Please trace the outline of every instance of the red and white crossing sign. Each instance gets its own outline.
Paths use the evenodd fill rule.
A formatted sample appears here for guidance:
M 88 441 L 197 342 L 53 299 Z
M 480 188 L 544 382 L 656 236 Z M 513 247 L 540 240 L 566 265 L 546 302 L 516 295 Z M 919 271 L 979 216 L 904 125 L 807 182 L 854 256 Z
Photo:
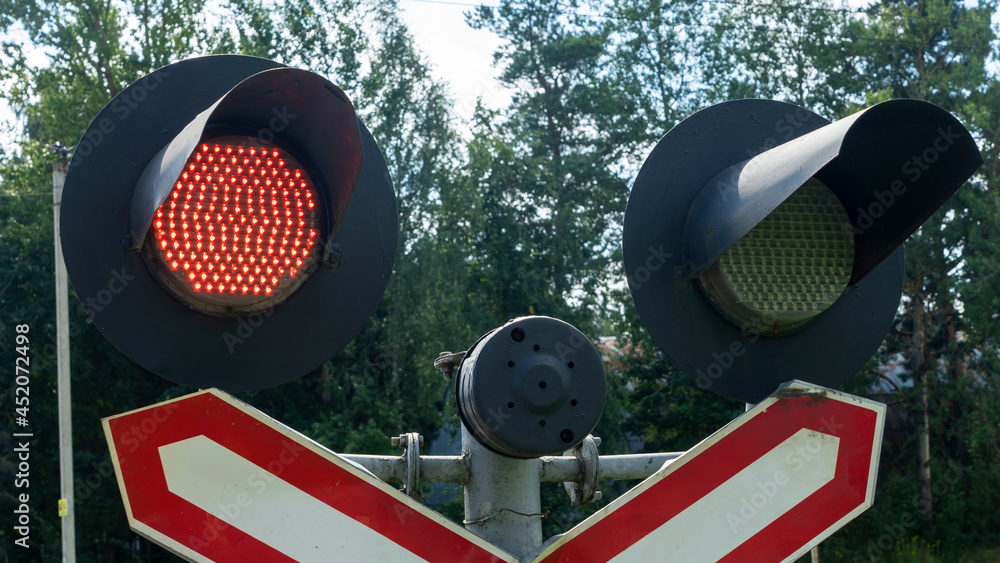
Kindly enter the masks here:
M 315 442 L 224 393 L 208 390 L 102 420 L 131 528 L 187 560 L 200 562 L 393 561 L 517 562 L 517 558 L 488 543 L 403 494 Z
M 802 382 L 793 381 L 577 526 L 547 547 L 534 561 L 538 563 L 673 561 L 690 563 L 713 562 L 791 562 L 872 505 L 885 415 L 885 405 Z

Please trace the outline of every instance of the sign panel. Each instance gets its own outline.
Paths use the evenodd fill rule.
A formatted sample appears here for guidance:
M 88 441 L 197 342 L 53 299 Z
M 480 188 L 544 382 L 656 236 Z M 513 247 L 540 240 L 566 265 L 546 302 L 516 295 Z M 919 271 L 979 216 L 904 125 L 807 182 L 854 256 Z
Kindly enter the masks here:
M 689 562 L 793 561 L 872 505 L 885 415 L 885 405 L 794 380 L 631 490 L 547 546 L 535 560 L 539 563 L 570 562 L 680 561 Z
M 192 562 L 265 562 L 388 561 L 405 563 L 426 561 L 515 562 L 517 558 L 482 540 L 313 441 L 219 390 L 208 390 L 102 420 L 131 528 L 136 532 Z

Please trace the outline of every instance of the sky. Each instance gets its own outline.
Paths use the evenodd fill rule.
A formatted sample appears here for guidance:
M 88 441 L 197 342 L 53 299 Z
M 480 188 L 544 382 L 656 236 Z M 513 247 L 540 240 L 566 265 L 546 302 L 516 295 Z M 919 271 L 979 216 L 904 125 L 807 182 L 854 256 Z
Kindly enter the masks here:
M 464 13 L 470 10 L 473 3 L 427 1 L 423 0 L 400 0 L 401 15 L 414 37 L 415 42 L 431 64 L 436 76 L 451 86 L 457 116 L 463 121 L 469 121 L 475 108 L 477 99 L 482 99 L 485 106 L 494 109 L 504 106 L 510 99 L 510 95 L 495 78 L 497 73 L 492 65 L 494 52 L 502 41 L 490 31 L 474 30 L 465 23 Z

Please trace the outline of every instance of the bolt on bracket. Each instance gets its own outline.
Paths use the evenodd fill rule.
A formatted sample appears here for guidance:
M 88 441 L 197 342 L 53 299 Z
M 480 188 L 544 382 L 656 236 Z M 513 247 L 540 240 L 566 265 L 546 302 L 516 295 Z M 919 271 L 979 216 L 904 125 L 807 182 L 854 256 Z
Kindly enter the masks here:
M 585 505 L 592 501 L 602 499 L 602 493 L 597 488 L 599 483 L 600 459 L 598 448 L 601 442 L 600 438 L 588 435 L 582 442 L 570 450 L 564 452 L 563 456 L 575 456 L 580 466 L 580 477 L 576 481 L 563 483 L 572 503 L 579 505 Z
M 403 456 L 405 460 L 406 474 L 406 482 L 401 490 L 410 497 L 420 502 L 423 502 L 422 494 L 419 487 L 420 469 L 420 447 L 423 445 L 424 439 L 419 433 L 411 432 L 399 436 L 390 438 L 392 445 L 402 448 L 404 451 Z

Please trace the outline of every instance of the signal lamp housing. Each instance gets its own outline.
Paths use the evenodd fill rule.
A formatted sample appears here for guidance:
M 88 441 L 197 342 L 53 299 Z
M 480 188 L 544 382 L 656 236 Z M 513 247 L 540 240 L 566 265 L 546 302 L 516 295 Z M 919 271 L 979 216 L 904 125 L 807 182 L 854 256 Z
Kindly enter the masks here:
M 207 313 L 228 313 L 266 309 L 294 292 L 316 266 L 322 219 L 319 197 L 314 184 L 301 164 L 289 154 L 269 143 L 249 141 L 236 135 L 206 140 L 190 155 L 171 192 L 154 213 L 151 232 L 155 239 L 142 246 L 148 265 L 167 288 L 194 308 Z
M 873 106 L 833 123 L 801 107 L 767 100 L 739 100 L 711 106 L 683 120 L 657 144 L 641 169 L 629 199 L 623 232 L 623 252 L 630 289 L 641 319 L 655 342 L 701 387 L 744 402 L 756 403 L 784 382 L 796 378 L 835 388 L 868 360 L 880 344 L 893 320 L 902 290 L 903 244 L 983 163 L 972 136 L 952 115 L 935 105 L 915 100 L 894 100 Z
M 834 193 L 819 180 L 811 178 L 783 202 L 768 216 L 698 275 L 701 287 L 724 316 L 737 325 L 751 327 L 769 335 L 778 335 L 794 331 L 834 304 L 847 288 L 854 256 L 853 236 L 842 227 L 849 222 L 848 216 Z
M 64 256 L 74 288 L 95 325 L 120 350 L 142 366 L 177 383 L 200 387 L 217 387 L 233 392 L 272 386 L 299 377 L 333 356 L 357 334 L 380 300 L 394 261 L 398 231 L 394 194 L 384 159 L 344 92 L 320 76 L 258 58 L 226 55 L 188 59 L 160 69 L 127 87 L 95 118 L 76 149 L 65 184 L 61 225 Z

